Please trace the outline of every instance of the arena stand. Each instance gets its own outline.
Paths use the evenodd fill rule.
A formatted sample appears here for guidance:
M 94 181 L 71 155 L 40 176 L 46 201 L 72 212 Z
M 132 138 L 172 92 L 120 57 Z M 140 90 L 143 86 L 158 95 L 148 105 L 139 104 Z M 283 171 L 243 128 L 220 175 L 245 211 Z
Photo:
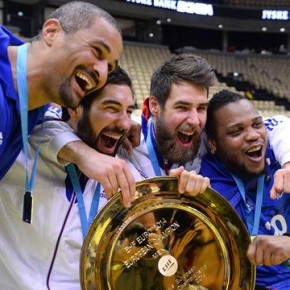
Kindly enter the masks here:
M 287 78 L 290 74 L 289 59 L 284 56 L 274 56 L 270 57 L 256 56 L 245 56 L 218 52 L 220 53 L 204 50 L 195 50 L 194 53 L 207 59 L 216 71 L 218 78 L 216 84 L 210 89 L 209 98 L 216 92 L 222 89 L 227 89 L 238 92 L 245 95 L 250 98 L 265 117 L 280 114 L 290 117 L 290 111 L 287 107 L 287 101 L 290 101 L 290 96 L 288 88 Z M 121 66 L 129 73 L 132 79 L 135 95 L 136 110 L 135 114 L 140 114 L 143 101 L 149 94 L 150 80 L 152 73 L 161 63 L 172 55 L 168 47 L 159 45 L 145 44 L 130 42 L 126 41 L 124 47 L 124 52 L 120 61 Z M 251 84 L 253 92 L 250 96 L 247 87 L 241 88 L 241 81 Z M 229 75 L 233 75 L 238 72 L 237 80 L 232 79 L 231 85 L 228 85 L 225 81 Z M 255 99 L 255 91 L 263 89 L 265 100 L 260 98 L 264 96 L 258 96 L 259 98 Z M 275 96 L 276 100 L 270 99 L 266 99 L 267 91 Z M 282 105 L 283 101 L 286 105 Z

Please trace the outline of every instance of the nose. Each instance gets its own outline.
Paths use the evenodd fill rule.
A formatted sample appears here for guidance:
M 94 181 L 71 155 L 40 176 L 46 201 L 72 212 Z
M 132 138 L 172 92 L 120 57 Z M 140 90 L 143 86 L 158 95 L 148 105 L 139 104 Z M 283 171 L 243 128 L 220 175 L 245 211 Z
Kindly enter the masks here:
M 130 129 L 131 125 L 131 117 L 128 116 L 127 112 L 123 112 L 125 113 L 120 114 L 119 118 L 117 120 L 116 124 L 118 128 L 124 130 L 128 131 Z
M 257 140 L 260 136 L 259 132 L 255 129 L 255 128 L 251 127 L 247 129 L 245 138 L 250 141 L 253 140 Z
M 99 60 L 95 63 L 94 68 L 94 69 L 98 77 L 98 83 L 96 88 L 98 89 L 104 86 L 106 82 L 108 75 L 108 61 L 106 60 Z
M 194 109 L 190 110 L 187 118 L 187 123 L 191 125 L 196 126 L 200 124 L 199 116 L 197 111 L 194 107 Z

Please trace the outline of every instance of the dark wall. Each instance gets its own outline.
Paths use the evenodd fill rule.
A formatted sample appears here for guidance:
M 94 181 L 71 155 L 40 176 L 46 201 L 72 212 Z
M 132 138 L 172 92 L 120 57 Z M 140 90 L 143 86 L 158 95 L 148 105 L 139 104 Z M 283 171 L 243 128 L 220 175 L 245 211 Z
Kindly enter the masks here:
M 185 46 L 192 46 L 201 49 L 215 49 L 222 50 L 222 32 L 217 30 L 204 29 L 200 29 L 191 27 L 187 27 L 170 25 L 163 25 L 163 44 L 169 46 L 172 51 L 180 47 Z

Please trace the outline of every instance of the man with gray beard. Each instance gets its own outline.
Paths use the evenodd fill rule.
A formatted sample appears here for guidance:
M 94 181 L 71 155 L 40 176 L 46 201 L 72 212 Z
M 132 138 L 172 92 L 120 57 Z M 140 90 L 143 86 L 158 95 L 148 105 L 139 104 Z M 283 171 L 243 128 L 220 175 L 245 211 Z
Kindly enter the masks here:
M 215 82 L 215 75 L 211 67 L 206 60 L 201 57 L 190 54 L 183 54 L 173 57 L 168 60 L 154 72 L 151 79 L 150 96 L 144 103 L 142 118 L 142 134 L 140 146 L 134 148 L 133 154 L 129 159 L 144 177 L 148 177 L 169 175 L 173 176 L 188 175 L 190 171 L 199 171 L 201 159 L 200 158 L 206 151 L 204 143 L 201 137 L 205 125 L 209 87 Z M 205 180 L 200 176 L 196 179 L 195 184 L 186 184 L 187 187 L 193 187 L 198 190 Z M 180 193 L 185 189 L 179 188 Z M 187 188 L 186 191 L 190 191 L 191 188 Z

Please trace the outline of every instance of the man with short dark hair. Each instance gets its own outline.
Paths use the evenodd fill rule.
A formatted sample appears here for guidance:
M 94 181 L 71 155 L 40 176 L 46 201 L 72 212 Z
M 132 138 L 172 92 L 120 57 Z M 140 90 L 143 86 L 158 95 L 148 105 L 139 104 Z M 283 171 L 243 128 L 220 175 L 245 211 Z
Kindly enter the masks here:
M 26 151 L 27 138 L 33 128 L 42 118 L 45 105 L 52 102 L 71 108 L 77 107 L 80 101 L 87 94 L 101 87 L 105 84 L 108 73 L 114 70 L 123 49 L 121 30 L 112 16 L 94 4 L 82 1 L 70 1 L 54 11 L 45 22 L 40 33 L 31 41 L 25 44 L 4 27 L 0 27 L 1 64 L 0 83 L 0 109 L 1 113 L 0 122 L 0 180 L 5 175 L 23 147 Z M 134 196 L 135 182 L 125 162 L 104 155 L 90 148 L 76 137 L 68 136 L 67 140 L 60 144 L 56 141 L 55 159 L 67 162 L 74 162 L 87 176 L 100 181 L 110 196 L 120 188 L 130 197 Z M 26 167 L 28 179 L 33 179 L 33 173 L 29 172 Z M 22 190 L 29 192 L 33 190 L 28 185 Z
M 84 176 L 75 165 L 70 164 L 65 167 L 60 165 L 55 159 L 46 156 L 54 156 L 54 152 L 47 152 L 43 155 L 40 151 L 37 174 L 35 175 L 34 198 L 34 215 L 32 225 L 22 222 L 23 202 L 23 190 L 25 182 L 24 154 L 22 150 L 17 159 L 0 183 L 0 222 L 1 234 L 0 245 L 3 250 L 0 254 L 0 289 L 21 289 L 26 290 L 59 289 L 80 290 L 79 273 L 79 257 L 83 241 L 90 224 L 98 211 L 107 201 L 108 197 L 99 183 Z M 100 90 L 91 93 L 85 97 L 77 108 L 68 108 L 69 120 L 67 121 L 71 127 L 71 133 L 75 132 L 80 137 L 94 150 L 114 157 L 118 148 L 122 143 L 130 128 L 131 122 L 131 114 L 134 108 L 134 101 L 130 78 L 120 67 L 109 75 L 106 85 Z M 37 147 L 39 133 L 41 125 L 36 127 L 29 141 L 29 170 Z M 43 126 L 48 126 L 45 131 L 47 135 L 43 136 L 42 142 L 49 142 L 49 132 L 51 129 L 61 137 L 63 133 L 61 129 L 55 132 L 56 128 L 51 126 L 53 122 L 63 122 L 58 119 L 54 120 L 55 112 L 50 117 L 49 121 L 44 121 Z M 133 166 L 128 165 L 137 181 L 141 178 Z M 123 194 L 121 198 L 127 198 Z
M 274 154 L 271 142 L 268 140 L 269 124 L 270 120 L 266 120 L 267 127 L 258 111 L 248 99 L 234 92 L 224 90 L 215 94 L 209 103 L 206 127 L 208 142 L 211 152 L 203 159 L 200 173 L 210 178 L 211 186 L 227 199 L 236 210 L 246 225 L 250 234 L 254 239 L 249 249 L 249 257 L 257 266 L 256 284 L 259 289 L 289 289 L 290 277 L 290 269 L 286 260 L 290 258 L 289 237 L 281 237 L 289 231 L 290 221 L 290 213 L 289 209 L 290 195 L 286 193 L 287 187 L 286 180 L 290 180 L 290 171 L 281 168 Z M 271 199 L 270 192 L 273 186 L 275 174 L 283 171 L 284 177 L 284 190 L 279 194 L 277 199 Z M 279 124 L 276 119 L 272 118 L 272 124 Z M 289 149 L 284 147 L 284 151 Z

